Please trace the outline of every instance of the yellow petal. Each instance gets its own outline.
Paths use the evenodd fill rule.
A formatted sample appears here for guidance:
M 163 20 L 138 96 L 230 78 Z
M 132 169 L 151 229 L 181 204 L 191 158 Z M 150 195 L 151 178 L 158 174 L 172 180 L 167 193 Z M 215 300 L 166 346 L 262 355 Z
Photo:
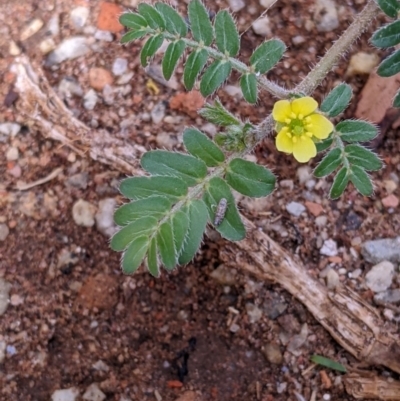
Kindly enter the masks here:
M 317 109 L 318 105 L 317 101 L 315 100 L 311 97 L 304 97 L 302 98 L 296 99 L 292 101 L 291 106 L 292 111 L 298 115 L 299 114 L 303 114 L 301 115 L 306 116 L 312 113 Z
M 307 162 L 312 158 L 316 156 L 317 153 L 315 144 L 314 143 L 309 137 L 304 136 L 298 140 L 293 146 L 293 155 L 297 161 L 302 163 Z
M 279 151 L 291 154 L 293 151 L 293 143 L 292 138 L 288 136 L 287 132 L 285 130 L 281 130 L 278 134 L 276 138 L 276 146 Z
M 327 118 L 320 114 L 313 114 L 309 116 L 310 127 L 307 127 L 306 129 L 319 139 L 326 139 L 333 130 L 333 125 Z
M 273 109 L 272 114 L 275 121 L 284 123 L 287 118 L 290 118 L 291 109 L 290 102 L 287 100 L 280 100 L 275 103 Z

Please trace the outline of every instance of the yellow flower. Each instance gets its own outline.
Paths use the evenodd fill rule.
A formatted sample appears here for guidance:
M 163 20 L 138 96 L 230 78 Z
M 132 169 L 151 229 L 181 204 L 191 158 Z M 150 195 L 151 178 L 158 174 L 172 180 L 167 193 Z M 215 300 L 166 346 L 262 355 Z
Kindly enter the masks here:
M 327 138 L 333 129 L 333 125 L 327 118 L 322 115 L 317 113 L 318 104 L 312 97 L 303 97 L 291 101 L 287 100 L 281 100 L 276 102 L 273 108 L 272 115 L 277 124 L 275 128 L 278 133 L 276 140 L 276 146 L 279 151 L 292 154 L 298 162 L 307 162 L 317 154 L 316 146 L 314 140 L 318 141 Z

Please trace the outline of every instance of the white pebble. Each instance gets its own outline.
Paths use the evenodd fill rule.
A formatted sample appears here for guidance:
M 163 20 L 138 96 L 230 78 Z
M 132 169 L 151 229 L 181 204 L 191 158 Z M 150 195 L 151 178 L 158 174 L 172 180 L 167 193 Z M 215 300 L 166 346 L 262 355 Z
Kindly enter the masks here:
M 128 65 L 128 61 L 126 59 L 120 58 L 116 58 L 112 66 L 112 71 L 114 75 L 119 76 L 123 75 L 127 70 Z

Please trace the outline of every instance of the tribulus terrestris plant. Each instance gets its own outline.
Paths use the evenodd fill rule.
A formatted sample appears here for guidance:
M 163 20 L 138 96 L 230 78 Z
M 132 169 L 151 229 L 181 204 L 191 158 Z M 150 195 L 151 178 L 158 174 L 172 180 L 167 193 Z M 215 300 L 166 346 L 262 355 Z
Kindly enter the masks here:
M 375 2 L 371 0 L 318 64 L 296 88 L 288 91 L 264 77 L 282 58 L 286 48 L 284 43 L 277 38 L 265 41 L 252 53 L 248 65 L 235 58 L 240 48 L 240 37 L 233 16 L 226 10 L 220 11 L 212 18 L 201 0 L 190 0 L 187 19 L 180 15 L 173 7 L 161 2 L 152 5 L 145 3 L 138 4 L 137 11 L 122 14 L 119 21 L 129 30 L 122 38 L 122 44 L 148 37 L 140 53 L 141 64 L 145 67 L 165 41 L 169 43 L 162 59 L 162 69 L 165 79 L 170 79 L 179 61 L 184 63 L 183 81 L 187 90 L 191 90 L 198 80 L 201 94 L 205 97 L 213 96 L 235 69 L 240 75 L 240 85 L 245 101 L 256 105 L 259 90 L 266 91 L 278 99 L 271 114 L 256 126 L 229 112 L 217 98 L 198 112 L 204 118 L 221 129 L 212 140 L 193 126 L 183 131 L 183 142 L 187 153 L 153 149 L 142 156 L 141 165 L 148 175 L 123 179 L 119 191 L 130 200 L 115 212 L 115 222 L 121 227 L 111 240 L 112 249 L 123 252 L 121 269 L 128 274 L 135 272 L 143 262 L 152 275 L 159 276 L 161 266 L 168 270 L 187 263 L 193 258 L 200 246 L 207 224 L 211 224 L 225 238 L 231 241 L 239 241 L 245 237 L 246 231 L 240 217 L 232 190 L 249 197 L 266 197 L 274 191 L 276 179 L 270 169 L 244 159 L 265 138 L 273 140 L 272 133 L 276 131 L 275 143 L 278 150 L 294 157 L 300 163 L 307 162 L 321 152 L 326 153 L 314 171 L 315 177 L 324 177 L 335 173 L 329 196 L 334 199 L 340 197 L 350 182 L 363 195 L 370 196 L 374 190 L 369 172 L 382 168 L 382 160 L 364 145 L 377 136 L 377 127 L 365 121 L 344 120 L 335 125 L 331 119 L 340 115 L 349 105 L 352 95 L 350 86 L 343 83 L 334 88 L 320 105 L 310 96 L 332 67 L 375 17 L 377 8 Z M 400 43 L 400 19 L 376 31 L 370 41 L 373 45 L 382 48 L 394 47 Z M 390 76 L 400 72 L 400 50 L 396 50 L 377 68 L 380 76 Z M 395 0 L 377 0 L 378 7 L 391 18 L 398 19 L 400 3 Z M 395 106 L 400 107 L 400 91 L 393 101 Z

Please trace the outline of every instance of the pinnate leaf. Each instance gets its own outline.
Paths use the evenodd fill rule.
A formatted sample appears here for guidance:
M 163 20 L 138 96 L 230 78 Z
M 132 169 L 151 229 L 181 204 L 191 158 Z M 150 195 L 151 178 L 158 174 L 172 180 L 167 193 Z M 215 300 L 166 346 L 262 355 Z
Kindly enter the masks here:
M 400 22 L 399 20 L 392 23 L 381 28 L 375 32 L 371 39 L 372 44 L 377 47 L 381 48 L 385 48 L 394 46 L 400 43 Z
M 161 46 L 164 40 L 164 39 L 163 35 L 159 34 L 160 35 L 151 36 L 146 42 L 141 51 L 140 56 L 142 66 L 144 67 L 147 65 L 149 58 L 153 57 L 154 55 Z
M 184 40 L 178 40 L 169 44 L 166 51 L 162 61 L 162 67 L 164 78 L 169 81 L 175 68 L 186 47 Z
M 330 191 L 330 198 L 335 199 L 341 196 L 345 189 L 349 181 L 349 176 L 348 171 L 346 167 L 342 167 L 337 174 L 334 179 L 333 184 Z
M 320 178 L 326 176 L 330 174 L 338 168 L 342 163 L 342 152 L 340 148 L 335 148 L 328 152 L 316 168 L 314 172 L 315 176 Z
M 377 0 L 377 2 L 379 6 L 389 17 L 396 18 L 398 13 L 400 10 L 400 4 L 398 0 Z
M 250 65 L 254 68 L 256 72 L 263 74 L 265 73 L 275 66 L 282 57 L 286 49 L 285 44 L 281 40 L 277 39 L 272 39 L 263 43 L 255 50 L 250 59 Z
M 365 196 L 369 196 L 372 194 L 373 190 L 373 186 L 371 181 L 368 175 L 364 169 L 360 167 L 356 166 L 352 166 L 351 169 L 350 180 L 356 188 L 361 194 Z
M 119 22 L 123 25 L 131 29 L 138 30 L 148 26 L 148 24 L 146 20 L 143 16 L 140 15 L 135 13 L 127 12 L 128 13 L 123 13 L 119 18 Z
M 143 37 L 149 33 L 147 29 L 143 29 L 135 31 L 130 31 L 123 35 L 121 39 L 121 43 L 124 44 Z
M 351 87 L 347 84 L 342 83 L 334 88 L 323 101 L 320 107 L 320 110 L 325 113 L 330 117 L 334 117 L 338 115 L 344 111 L 348 106 L 352 96 L 352 91 Z
M 189 227 L 189 218 L 185 208 L 184 210 L 180 210 L 175 213 L 174 214 L 171 219 L 174 241 L 176 252 L 178 258 L 184 245 L 184 243 Z
M 225 159 L 224 153 L 220 150 L 216 144 L 200 131 L 194 128 L 186 128 L 183 134 L 183 141 L 185 146 L 189 153 L 198 158 L 204 161 L 205 164 L 209 167 L 215 167 L 222 163 Z
M 340 136 L 343 141 L 350 142 L 362 142 L 371 140 L 375 138 L 377 134 L 377 128 L 373 125 L 367 122 L 363 121 L 350 120 L 346 120 L 339 123 L 336 127 L 336 131 L 340 133 Z
M 257 164 L 237 157 L 230 162 L 225 177 L 228 184 L 235 190 L 244 195 L 252 197 L 261 197 L 269 195 L 275 188 L 276 179 L 272 172 L 266 168 Z
M 214 228 L 225 238 L 232 241 L 237 241 L 243 239 L 245 236 L 246 231 L 237 209 L 234 197 L 229 187 L 225 181 L 219 177 L 213 177 L 210 181 L 203 195 L 203 199 L 207 206 L 209 215 L 213 223 L 214 222 L 216 210 L 219 203 L 222 198 L 227 199 L 227 208 L 224 217 L 219 225 Z
M 382 163 L 380 159 L 371 151 L 361 146 L 356 144 L 354 144 L 345 146 L 345 152 L 348 160 L 350 164 L 360 167 L 368 171 L 374 171 L 378 170 L 382 168 Z
M 139 236 L 132 241 L 127 249 L 124 253 L 122 259 L 122 269 L 125 274 L 132 274 L 138 269 L 144 258 L 146 254 L 149 244 L 149 237 L 145 236 Z
M 155 7 L 165 19 L 166 30 L 170 33 L 174 35 L 178 35 L 181 37 L 185 37 L 188 31 L 187 26 L 183 18 L 179 14 L 176 10 L 167 4 L 161 2 L 157 2 Z
M 234 115 L 227 110 L 217 98 L 213 105 L 207 103 L 201 110 L 200 108 L 199 114 L 208 121 L 214 124 L 221 126 L 227 126 L 234 125 L 239 126 L 241 125 L 241 121 L 237 119 Z
M 240 45 L 240 38 L 234 20 L 227 10 L 223 10 L 218 12 L 214 24 L 216 40 L 216 44 L 218 48 L 224 55 L 226 54 L 231 57 L 234 57 L 238 53 Z
M 195 83 L 198 76 L 203 69 L 208 59 L 208 52 L 204 49 L 197 49 L 190 54 L 187 59 L 185 64 L 183 77 L 185 86 L 187 90 L 191 90 Z
M 241 76 L 240 83 L 242 92 L 245 99 L 248 103 L 252 104 L 256 103 L 257 99 L 257 79 L 255 73 L 250 73 L 252 74 L 245 74 Z
M 156 238 L 153 238 L 150 243 L 148 250 L 147 261 L 147 267 L 151 275 L 152 275 L 157 278 L 160 276 L 159 265 L 157 253 L 157 247 Z
M 195 185 L 207 175 L 207 165 L 202 161 L 192 156 L 176 152 L 172 152 L 160 150 L 154 150 L 144 154 L 141 160 L 141 165 L 143 169 L 152 174 L 157 175 L 173 176 L 181 179 L 189 186 Z
M 332 136 L 329 136 L 329 137 L 321 141 L 315 143 L 317 150 L 318 154 L 319 153 L 327 149 L 332 145 L 333 141 L 333 140 Z
M 167 270 L 171 270 L 175 267 L 176 263 L 176 258 L 174 241 L 172 228 L 171 223 L 168 221 L 161 225 L 157 234 L 157 245 L 162 262 L 164 266 Z
M 138 7 L 139 14 L 146 20 L 148 25 L 153 29 L 157 29 L 160 28 L 165 29 L 166 27 L 166 23 L 163 16 L 153 7 L 150 5 L 146 3 L 140 3 Z
M 188 6 L 188 12 L 192 34 L 194 39 L 198 42 L 202 42 L 207 46 L 211 45 L 214 36 L 213 29 L 208 13 L 202 2 L 199 0 L 191 0 Z
M 397 50 L 390 56 L 383 61 L 379 66 L 377 71 L 378 75 L 382 76 L 383 77 L 389 77 L 395 75 L 399 72 L 400 72 L 400 51 L 398 50 Z
M 201 79 L 200 86 L 200 90 L 201 94 L 205 97 L 210 95 L 216 91 L 228 77 L 231 71 L 231 65 L 229 61 L 223 60 L 216 60 L 207 68 Z

